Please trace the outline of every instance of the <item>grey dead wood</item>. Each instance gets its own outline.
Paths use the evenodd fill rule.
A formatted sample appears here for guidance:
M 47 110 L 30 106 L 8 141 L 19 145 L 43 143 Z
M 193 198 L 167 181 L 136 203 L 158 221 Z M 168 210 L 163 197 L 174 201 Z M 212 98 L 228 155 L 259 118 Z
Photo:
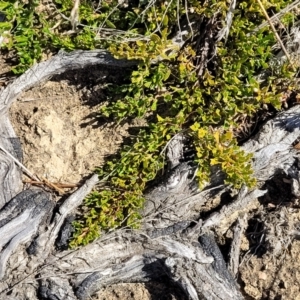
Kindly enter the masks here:
M 234 278 L 238 275 L 238 271 L 240 263 L 239 259 L 240 257 L 240 250 L 242 239 L 242 237 L 246 229 L 247 223 L 247 214 L 244 214 L 239 217 L 236 222 L 233 229 L 233 238 L 231 244 L 229 256 L 230 259 L 228 265 L 228 269 L 231 273 Z
M 227 268 L 221 253 L 214 239 L 213 230 L 224 232 L 238 219 L 241 213 L 246 213 L 254 200 L 266 192 L 260 188 L 265 182 L 279 172 L 287 174 L 299 182 L 299 151 L 291 147 L 300 134 L 300 107 L 296 106 L 281 113 L 265 124 L 257 135 L 243 146 L 245 151 L 254 154 L 253 163 L 255 174 L 259 182 L 257 188 L 249 191 L 245 187 L 238 191 L 232 202 L 219 208 L 216 212 L 201 221 L 201 210 L 206 203 L 228 191 L 230 187 L 223 185 L 224 174 L 217 168 L 213 168 L 212 180 L 200 191 L 195 183 L 195 174 L 197 167 L 190 161 L 183 161 L 182 157 L 186 140 L 184 136 L 178 136 L 171 141 L 165 150 L 168 164 L 159 184 L 152 187 L 145 194 L 147 201 L 144 208 L 144 219 L 142 228 L 138 230 L 121 229 L 106 234 L 90 245 L 74 250 L 60 251 L 55 248 L 55 243 L 64 220 L 73 212 L 98 181 L 97 175 L 93 176 L 60 206 L 53 202 L 49 194 L 38 188 L 22 191 L 21 178 L 21 171 L 5 153 L 0 153 L 1 201 L 0 220 L 0 229 L 2 240 L 0 250 L 0 299 L 88 299 L 91 295 L 102 287 L 119 282 L 143 282 L 167 277 L 171 281 L 181 287 L 188 299 L 243 299 L 238 287 Z M 59 72 L 82 67 L 91 64 L 111 64 L 111 59 L 106 59 L 104 53 L 80 51 L 68 54 L 61 54 L 52 59 L 54 69 L 46 62 L 37 65 L 19 78 L 0 93 L 0 105 L 1 109 L 0 128 L 1 132 L 0 145 L 21 161 L 22 150 L 8 118 L 8 109 L 12 102 L 23 91 Z M 236 260 L 237 254 L 232 254 L 232 258 Z M 235 261 L 232 271 L 237 269 Z
M 225 25 L 219 33 L 217 38 L 218 40 L 219 41 L 223 39 L 224 39 L 226 43 L 226 41 L 228 37 L 232 23 L 234 15 L 234 11 L 236 7 L 236 0 L 232 0 L 229 6 L 229 9 L 226 16 L 225 21 Z
M 234 200 L 229 205 L 225 205 L 217 212 L 212 213 L 203 223 L 202 228 L 204 230 L 211 227 L 219 227 L 224 233 L 228 227 L 223 224 L 226 224 L 229 219 L 232 223 L 232 217 L 236 215 L 235 219 L 237 219 L 239 213 L 248 207 L 251 202 L 267 193 L 267 190 L 263 190 L 255 189 L 248 193 L 247 187 L 243 186 Z

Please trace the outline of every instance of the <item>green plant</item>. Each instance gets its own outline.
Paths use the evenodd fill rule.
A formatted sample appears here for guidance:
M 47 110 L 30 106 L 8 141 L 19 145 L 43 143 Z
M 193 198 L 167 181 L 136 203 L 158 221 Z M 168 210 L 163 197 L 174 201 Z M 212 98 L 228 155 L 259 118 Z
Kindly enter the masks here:
M 39 21 L 38 16 L 34 14 L 35 9 L 38 5 L 39 1 L 32 1 L 27 5 L 13 1 L 9 1 L 0 3 L 0 11 L 5 13 L 7 21 L 4 23 L 0 23 L 0 33 L 5 35 L 6 41 L 6 45 L 8 49 L 14 48 L 19 58 L 19 63 L 17 67 L 13 69 L 16 73 L 22 73 L 27 70 L 29 66 L 33 64 L 41 58 L 42 54 L 43 43 L 41 37 L 41 28 L 35 27 Z
M 129 151 L 126 147 L 120 154 L 119 160 L 111 161 L 100 173 L 102 177 L 116 170 L 110 178 L 108 186 L 114 190 L 122 189 L 121 198 L 129 192 L 141 196 L 148 181 L 152 180 L 164 165 L 164 156 L 160 153 L 172 136 L 184 130 L 188 132 L 192 138 L 197 155 L 198 170 L 197 174 L 200 186 L 209 180 L 211 165 L 219 165 L 227 175 L 225 182 L 240 187 L 243 183 L 253 187 L 256 181 L 252 176 L 251 155 L 244 153 L 238 146 L 232 130 L 236 126 L 235 117 L 240 114 L 252 114 L 264 103 L 270 103 L 279 109 L 281 90 L 277 83 L 279 79 L 291 77 L 292 73 L 287 64 L 273 72 L 267 82 L 261 83 L 255 78 L 261 71 L 269 68 L 269 64 L 273 56 L 271 48 L 275 41 L 273 34 L 269 30 L 263 29 L 255 35 L 250 35 L 251 31 L 263 20 L 255 1 L 241 3 L 236 13 L 228 43 L 219 43 L 217 53 L 219 64 L 217 70 L 206 69 L 202 77 L 197 76 L 198 69 L 193 60 L 196 55 L 196 51 L 191 44 L 180 50 L 172 46 L 172 42 L 168 38 L 170 30 L 174 25 L 164 7 L 155 7 L 156 17 L 161 20 L 167 15 L 166 27 L 161 27 L 159 33 L 152 20 L 152 10 L 145 14 L 145 18 L 150 24 L 146 23 L 142 32 L 148 39 L 126 42 L 109 42 L 109 49 L 116 57 L 141 60 L 139 66 L 131 75 L 131 82 L 120 87 L 120 98 L 102 108 L 102 115 L 111 116 L 119 120 L 130 117 L 148 117 L 151 121 L 147 130 L 139 133 Z M 206 13 L 208 18 L 216 8 L 210 7 L 195 7 L 202 15 Z M 137 207 L 131 207 L 129 211 L 133 212 L 144 203 L 140 197 Z M 215 5 L 223 8 L 223 15 L 227 5 L 217 0 Z M 90 204 L 92 208 L 102 196 L 95 197 Z M 76 246 L 81 242 L 75 237 L 71 245 Z M 161 60 L 153 65 L 152 61 L 159 56 Z M 183 5 L 177 10 L 184 13 Z M 114 204 L 114 196 L 109 201 Z M 122 225 L 120 220 L 116 226 Z M 95 216 L 99 218 L 99 212 Z
M 71 31 L 70 16 L 74 1 L 55 0 L 56 9 L 52 13 L 59 17 L 54 21 L 45 13 L 36 15 L 38 0 L 17 6 L 11 0 L 0 5 L 0 10 L 5 11 L 9 21 L 0 25 L 2 31 L 10 29 L 10 41 L 7 45 L 19 55 L 20 62 L 14 71 L 22 72 L 36 60 L 41 59 L 42 53 L 47 49 L 57 50 L 62 48 L 66 50 L 80 49 L 107 48 L 116 58 L 137 59 L 140 63 L 132 72 L 128 83 L 111 89 L 113 96 L 110 102 L 101 109 L 102 115 L 120 121 L 126 118 L 144 117 L 148 119 L 148 126 L 139 132 L 129 145 L 123 147 L 116 158 L 108 162 L 97 171 L 101 179 L 105 178 L 105 185 L 90 194 L 85 201 L 88 211 L 85 216 L 75 222 L 75 234 L 70 246 L 75 246 L 88 243 L 100 234 L 99 228 L 105 229 L 121 226 L 138 226 L 139 212 L 144 202 L 143 193 L 147 184 L 164 168 L 165 160 L 163 149 L 171 138 L 178 133 L 184 131 L 190 136 L 196 153 L 196 161 L 199 166 L 197 174 L 201 187 L 209 180 L 211 167 L 218 164 L 226 174 L 226 183 L 239 187 L 244 183 L 253 188 L 255 184 L 251 167 L 251 155 L 244 153 L 238 146 L 233 130 L 240 125 L 235 121 L 239 115 L 252 115 L 265 103 L 272 104 L 276 109 L 280 107 L 280 99 L 283 85 L 294 74 L 288 64 L 274 68 L 272 47 L 276 42 L 273 33 L 266 27 L 252 35 L 252 31 L 265 20 L 255 0 L 238 2 L 227 42 L 221 41 L 207 55 L 207 64 L 203 67 L 203 61 L 198 62 L 204 48 L 197 48 L 197 40 L 201 45 L 200 32 L 193 28 L 189 41 L 181 48 L 175 45 L 171 35 L 178 30 L 179 20 L 188 17 L 186 21 L 207 24 L 213 19 L 217 20 L 212 30 L 211 35 L 218 33 L 228 9 L 228 1 L 188 1 L 178 0 L 128 3 L 115 0 L 105 2 L 99 7 L 96 1 L 80 1 L 79 18 L 75 31 Z M 263 2 L 268 12 L 276 12 L 293 1 L 271 0 Z M 269 72 L 266 81 L 260 82 L 256 76 L 266 70 Z M 24 36 L 23 45 L 29 54 L 29 58 L 21 52 L 20 35 Z M 287 26 L 293 19 L 290 14 L 284 21 Z M 27 15 L 27 22 L 22 16 Z M 216 44 L 212 38 L 211 43 Z

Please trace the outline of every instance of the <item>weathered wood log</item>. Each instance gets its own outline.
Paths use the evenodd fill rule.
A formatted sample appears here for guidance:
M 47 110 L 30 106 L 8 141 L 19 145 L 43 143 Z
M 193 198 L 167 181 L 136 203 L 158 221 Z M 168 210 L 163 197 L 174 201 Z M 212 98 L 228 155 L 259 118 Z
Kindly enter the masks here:
M 49 195 L 39 188 L 21 191 L 21 171 L 5 153 L 0 153 L 0 231 L 1 235 L 0 260 L 0 299 L 87 299 L 101 287 L 120 282 L 140 282 L 158 279 L 163 276 L 180 286 L 189 299 L 244 299 L 238 286 L 230 273 L 213 237 L 212 229 L 224 232 L 239 218 L 239 213 L 246 213 L 254 200 L 266 192 L 259 189 L 264 182 L 279 172 L 284 172 L 292 178 L 295 194 L 299 189 L 299 151 L 292 148 L 292 143 L 300 136 L 300 106 L 295 106 L 265 124 L 256 137 L 246 143 L 243 147 L 246 151 L 254 154 L 253 165 L 259 184 L 257 188 L 251 191 L 244 188 L 237 192 L 233 201 L 212 214 L 201 220 L 201 208 L 208 201 L 230 189 L 222 183 L 223 174 L 216 168 L 212 180 L 204 190 L 200 191 L 195 184 L 194 174 L 197 167 L 188 162 L 180 163 L 183 154 L 184 136 L 175 136 L 168 145 L 166 150 L 170 169 L 161 184 L 154 187 L 146 193 L 143 227 L 139 230 L 121 229 L 104 235 L 98 240 L 91 244 L 76 250 L 58 251 L 54 245 L 64 221 L 80 203 L 98 181 L 97 175 L 93 176 L 60 206 L 54 203 Z M 102 64 L 106 62 L 111 65 L 112 58 L 106 59 L 103 53 L 82 51 L 69 54 L 60 54 L 48 62 L 37 64 L 0 93 L 0 145 L 21 161 L 21 150 L 16 136 L 10 124 L 7 111 L 11 103 L 21 92 L 54 74 L 72 68 L 80 68 L 90 64 Z M 231 270 L 236 273 L 236 251 L 232 250 L 233 260 Z M 234 242 L 239 240 L 239 232 Z

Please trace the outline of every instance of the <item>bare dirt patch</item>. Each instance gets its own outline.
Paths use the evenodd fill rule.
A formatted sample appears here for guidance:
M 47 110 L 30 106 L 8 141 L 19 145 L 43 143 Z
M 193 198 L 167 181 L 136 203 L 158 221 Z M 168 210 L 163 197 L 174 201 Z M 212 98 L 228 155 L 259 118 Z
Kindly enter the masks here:
M 119 144 L 122 140 L 122 134 L 126 136 L 126 128 L 112 129 L 105 128 L 101 129 L 93 129 L 92 126 L 82 126 L 90 112 L 89 107 L 82 105 L 74 87 L 70 86 L 65 82 L 48 82 L 43 86 L 28 92 L 18 101 L 13 104 L 11 110 L 12 122 L 19 138 L 20 136 L 24 154 L 24 164 L 37 175 L 46 177 L 52 181 L 62 181 L 70 183 L 76 183 L 83 177 L 91 173 L 96 165 L 102 165 L 104 156 L 116 152 Z M 95 112 L 100 107 L 95 106 Z
M 108 300 L 125 299 L 140 300 L 147 299 L 151 299 L 150 293 L 148 291 L 142 283 L 132 284 L 125 283 L 121 284 L 117 284 L 109 287 L 104 288 L 97 293 L 94 297 L 95 300 Z
M 251 255 L 246 255 L 245 259 L 240 269 L 241 279 L 244 285 L 244 292 L 250 297 L 247 299 L 269 299 L 273 300 L 278 299 L 300 299 L 300 285 L 299 281 L 300 277 L 300 241 L 296 240 L 286 245 L 278 245 L 279 253 L 273 253 L 277 251 L 268 251 L 262 256 L 250 254 Z M 297 216 L 299 222 L 299 213 L 298 211 Z
M 291 194 L 290 189 L 290 185 L 287 179 L 279 176 L 266 183 L 266 187 L 269 192 L 260 201 L 262 205 L 249 221 L 249 226 L 246 232 L 246 237 L 249 243 L 247 251 L 244 252 L 239 270 L 240 274 L 240 283 L 248 299 L 268 299 L 272 300 L 283 299 L 300 299 L 300 250 L 299 231 L 300 217 L 299 200 L 294 198 Z
M 51 181 L 71 183 L 76 183 L 89 174 L 98 166 L 103 165 L 106 156 L 117 152 L 124 138 L 128 136 L 128 129 L 138 122 L 125 123 L 118 126 L 110 122 L 99 125 L 96 117 L 105 98 L 102 80 L 109 76 L 109 70 L 101 70 L 93 69 L 89 71 L 73 72 L 57 78 L 24 93 L 12 106 L 10 111 L 12 123 L 21 141 L 24 154 L 24 165 L 38 176 L 43 176 Z M 93 77 L 95 84 L 90 82 L 90 77 Z M 88 81 L 88 85 L 83 84 Z
M 139 300 L 187 300 L 183 293 L 179 288 L 174 286 L 167 283 L 165 285 L 161 283 L 155 282 L 150 282 L 148 283 L 126 283 L 116 284 L 102 289 L 92 298 L 95 300 L 116 300 L 120 299 Z

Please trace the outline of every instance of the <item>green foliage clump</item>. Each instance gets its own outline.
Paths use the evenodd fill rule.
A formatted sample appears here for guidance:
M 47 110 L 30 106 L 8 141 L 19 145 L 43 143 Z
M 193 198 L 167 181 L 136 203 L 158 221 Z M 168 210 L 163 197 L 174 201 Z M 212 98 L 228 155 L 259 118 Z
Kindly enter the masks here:
M 118 58 L 136 59 L 140 61 L 137 69 L 132 72 L 130 82 L 119 87 L 120 100 L 112 101 L 102 108 L 102 114 L 120 120 L 131 117 L 147 117 L 151 122 L 146 130 L 142 130 L 133 142 L 131 147 L 127 146 L 121 151 L 119 159 L 111 162 L 101 170 L 101 177 L 114 173 L 109 178 L 109 185 L 112 190 L 122 190 L 121 197 L 123 203 L 128 203 L 124 197 L 130 194 L 141 200 L 134 203 L 138 206 L 126 205 L 126 213 L 135 217 L 137 209 L 143 205 L 142 195 L 147 183 L 154 178 L 164 165 L 164 158 L 162 151 L 169 140 L 176 134 L 184 130 L 191 136 L 197 156 L 199 185 L 202 186 L 209 181 L 211 166 L 216 165 L 220 166 L 227 176 L 225 182 L 236 187 L 246 184 L 252 188 L 255 184 L 255 180 L 252 176 L 251 155 L 242 152 L 232 131 L 239 125 L 234 121 L 237 114 L 251 115 L 265 103 L 269 103 L 276 107 L 280 107 L 279 99 L 281 95 L 277 81 L 292 76 L 289 68 L 286 64 L 268 77 L 268 81 L 262 83 L 255 77 L 262 71 L 268 69 L 273 55 L 270 49 L 275 42 L 274 35 L 268 30 L 264 29 L 252 36 L 251 31 L 264 20 L 255 1 L 239 3 L 227 43 L 219 42 L 216 54 L 220 63 L 215 70 L 207 68 L 199 81 L 198 69 L 194 62 L 196 55 L 196 49 L 189 45 L 182 49 L 177 49 L 168 37 L 176 19 L 169 15 L 164 5 L 154 7 L 157 18 L 166 22 L 153 22 L 153 11 L 149 10 L 144 16 L 144 27 L 139 29 L 147 39 L 125 42 L 109 42 L 109 50 Z M 216 8 L 223 7 L 223 16 L 228 5 L 224 2 L 217 1 L 214 7 L 193 6 L 193 9 L 209 17 Z M 181 1 L 178 11 L 184 14 L 185 10 Z M 91 207 L 102 196 L 95 195 Z M 75 237 L 71 245 L 77 245 L 81 242 Z M 123 218 L 114 225 L 120 226 Z M 109 202 L 114 203 L 115 199 L 112 197 Z M 156 64 L 152 62 L 160 56 Z M 94 216 L 97 220 L 99 212 Z
M 35 14 L 35 9 L 37 8 L 39 1 L 35 0 L 30 2 L 30 4 L 21 3 L 17 1 L 2 1 L 0 4 L 0 12 L 4 12 L 7 21 L 0 23 L 0 33 L 5 39 L 5 47 L 10 50 L 13 49 L 17 54 L 19 61 L 18 66 L 13 69 L 17 74 L 25 72 L 28 67 L 38 61 L 42 56 L 42 50 L 44 45 L 42 29 L 40 25 L 39 16 Z
M 277 84 L 286 80 L 294 74 L 288 65 L 274 68 L 272 47 L 276 42 L 273 34 L 267 26 L 253 34 L 253 30 L 265 20 L 256 1 L 239 1 L 237 5 L 227 41 L 221 40 L 210 55 L 208 65 L 200 72 L 201 65 L 198 61 L 203 49 L 197 49 L 197 39 L 201 33 L 194 28 L 188 42 L 180 49 L 172 40 L 172 33 L 179 31 L 178 22 L 188 16 L 188 22 L 200 23 L 213 18 L 220 20 L 217 28 L 222 28 L 228 9 L 228 2 L 212 0 L 203 2 L 178 0 L 147 2 L 149 1 L 122 2 L 114 0 L 104 2 L 99 6 L 98 2 L 90 1 L 81 1 L 78 18 L 75 28 L 71 28 L 70 19 L 73 1 L 54 0 L 57 15 L 64 18 L 52 19 L 45 13 L 36 14 L 39 2 L 35 0 L 29 3 L 16 6 L 12 0 L 0 4 L 0 9 L 6 13 L 8 22 L 0 24 L 0 30 L 9 31 L 10 41 L 7 45 L 19 54 L 19 65 L 14 69 L 18 73 L 22 72 L 42 56 L 46 49 L 63 49 L 67 50 L 80 49 L 106 48 L 117 58 L 135 59 L 139 61 L 137 68 L 132 71 L 129 82 L 113 89 L 114 99 L 101 109 L 102 115 L 119 121 L 129 118 L 148 118 L 148 127 L 141 130 L 129 145 L 123 147 L 116 158 L 108 162 L 97 171 L 102 181 L 102 186 L 88 196 L 84 204 L 89 208 L 87 214 L 75 223 L 76 231 L 71 245 L 76 246 L 87 243 L 99 236 L 99 228 L 106 229 L 121 226 L 138 226 L 139 212 L 144 202 L 143 193 L 148 183 L 163 169 L 165 164 L 164 149 L 169 140 L 182 131 L 189 135 L 195 149 L 198 168 L 197 175 L 201 188 L 209 180 L 211 166 L 218 165 L 226 174 L 226 182 L 238 188 L 245 184 L 251 187 L 255 186 L 255 180 L 252 176 L 251 155 L 244 153 L 239 147 L 233 131 L 239 124 L 235 121 L 239 115 L 252 115 L 265 103 L 280 108 L 281 86 Z M 262 2 L 269 12 L 276 13 L 292 1 L 271 0 Z M 266 80 L 259 81 L 257 75 L 268 69 Z M 290 14 L 284 21 L 287 26 L 293 19 Z M 26 51 L 27 57 L 21 50 Z

